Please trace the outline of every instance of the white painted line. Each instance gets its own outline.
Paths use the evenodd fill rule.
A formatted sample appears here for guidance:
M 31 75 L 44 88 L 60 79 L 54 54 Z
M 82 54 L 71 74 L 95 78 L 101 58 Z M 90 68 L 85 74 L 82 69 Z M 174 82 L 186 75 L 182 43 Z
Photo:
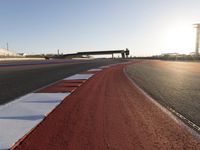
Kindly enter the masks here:
M 2 106 L 0 106 L 0 149 L 8 149 L 33 128 L 44 119 L 45 115 L 52 111 L 65 97 L 69 95 L 69 93 L 32 93 L 24 96 L 16 100 L 16 102 L 6 104 Z
M 75 74 L 75 75 L 68 77 L 62 80 L 78 80 L 81 79 L 79 80 L 83 79 L 87 80 L 88 79 L 94 75 L 95 74 Z
M 91 70 L 87 70 L 90 71 L 102 71 L 102 69 L 89 69 Z
M 22 104 L 30 110 L 32 109 L 37 111 L 37 113 L 40 113 L 46 115 L 52 110 L 66 97 L 71 93 L 66 92 L 68 93 L 34 93 L 30 94 L 30 97 L 27 97 L 25 100 L 21 101 Z M 31 104 L 31 108 L 30 106 Z
M 102 66 L 99 68 L 103 69 L 108 68 L 111 66 Z

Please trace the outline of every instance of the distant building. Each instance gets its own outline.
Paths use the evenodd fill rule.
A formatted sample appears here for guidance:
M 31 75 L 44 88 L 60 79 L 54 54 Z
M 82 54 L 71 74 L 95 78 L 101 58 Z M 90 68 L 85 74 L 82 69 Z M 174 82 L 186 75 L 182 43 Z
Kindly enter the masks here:
M 178 53 L 165 53 L 161 54 L 161 56 L 176 56 L 181 54 Z
M 19 55 L 14 52 L 4 49 L 0 49 L 0 56 L 17 56 Z
M 26 56 L 28 54 L 24 53 L 17 53 L 17 55 L 22 56 Z
M 193 52 L 189 53 L 189 55 L 194 56 L 196 55 L 196 52 Z

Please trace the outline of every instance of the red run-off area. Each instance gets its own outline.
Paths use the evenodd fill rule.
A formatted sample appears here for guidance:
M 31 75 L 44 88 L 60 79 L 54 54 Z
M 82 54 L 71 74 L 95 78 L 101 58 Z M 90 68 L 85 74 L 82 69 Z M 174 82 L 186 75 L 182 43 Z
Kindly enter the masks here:
M 200 149 L 200 144 L 198 140 L 186 130 L 186 128 L 172 118 L 169 113 L 165 113 L 162 109 L 150 100 L 131 83 L 122 70 L 127 65 L 121 64 L 103 70 L 97 73 L 78 88 L 70 95 L 57 107 L 29 134 L 20 142 L 11 149 L 20 150 L 90 150 L 138 150 L 142 149 L 151 150 L 156 150 L 183 149 L 188 150 Z M 50 91 L 54 88 L 50 87 L 42 92 L 46 92 Z M 64 83 L 58 83 L 57 88 L 58 89 Z M 71 87 L 73 87 L 75 83 L 70 83 Z

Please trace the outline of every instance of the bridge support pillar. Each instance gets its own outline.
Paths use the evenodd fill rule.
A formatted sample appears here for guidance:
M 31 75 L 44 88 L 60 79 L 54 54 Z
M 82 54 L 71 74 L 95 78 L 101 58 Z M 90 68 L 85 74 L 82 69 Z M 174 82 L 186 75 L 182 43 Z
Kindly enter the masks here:
M 121 54 L 123 59 L 125 58 L 125 53 L 122 52 Z

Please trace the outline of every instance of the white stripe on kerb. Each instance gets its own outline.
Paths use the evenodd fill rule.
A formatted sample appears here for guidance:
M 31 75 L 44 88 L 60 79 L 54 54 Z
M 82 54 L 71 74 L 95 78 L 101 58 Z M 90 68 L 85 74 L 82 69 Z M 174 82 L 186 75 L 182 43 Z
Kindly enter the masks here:
M 16 100 L 15 102 L 6 104 L 2 106 L 0 106 L 0 149 L 8 149 L 21 138 L 39 123 L 43 120 L 45 116 L 55 108 L 65 97 L 69 95 L 69 93 L 30 93 Z
M 109 66 L 101 66 L 100 68 L 102 69 L 111 67 Z
M 87 70 L 90 71 L 101 71 L 103 69 L 89 69 L 91 70 Z
M 75 74 L 75 75 L 68 77 L 62 80 L 80 80 L 78 79 L 82 80 L 82 79 L 86 80 L 93 76 L 93 74 Z

